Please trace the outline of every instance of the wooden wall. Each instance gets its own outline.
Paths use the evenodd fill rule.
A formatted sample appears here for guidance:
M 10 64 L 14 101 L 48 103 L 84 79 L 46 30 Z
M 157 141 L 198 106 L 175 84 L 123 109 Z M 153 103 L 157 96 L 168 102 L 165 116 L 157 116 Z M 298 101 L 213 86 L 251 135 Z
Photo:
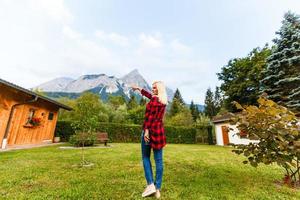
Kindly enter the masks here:
M 29 104 L 22 105 L 15 107 L 8 136 L 8 147 L 13 145 L 30 144 L 38 144 L 46 142 L 52 142 L 54 135 L 55 128 L 57 120 L 59 107 L 54 104 L 41 99 L 40 98 L 37 102 Z M 3 85 L 0 85 L 0 92 L 1 90 L 0 99 L 0 146 L 1 146 L 7 122 L 9 117 L 9 113 L 12 105 L 29 100 L 33 98 L 25 93 L 16 91 Z M 30 111 L 30 109 L 35 109 L 34 117 L 43 118 L 40 126 L 32 128 L 25 127 Z M 52 120 L 48 120 L 49 111 L 50 113 L 51 111 L 54 115 Z M 7 105 L 7 109 L 3 109 L 1 105 Z
M 11 106 L 11 105 L 13 102 L 8 100 L 8 99 L 4 97 L 6 96 L 5 93 L 3 91 L 3 86 L 2 88 L 0 84 L 0 87 L 0 120 L 0 144 L 2 141 L 2 139 L 4 136 L 5 131 L 7 123 L 10 110 Z M 1 143 L 0 145 L 1 147 Z

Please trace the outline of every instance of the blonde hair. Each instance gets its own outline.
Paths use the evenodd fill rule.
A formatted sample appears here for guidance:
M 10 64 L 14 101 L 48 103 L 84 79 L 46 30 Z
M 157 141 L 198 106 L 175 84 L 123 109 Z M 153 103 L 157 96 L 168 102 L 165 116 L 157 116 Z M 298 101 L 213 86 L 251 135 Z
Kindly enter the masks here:
M 168 103 L 166 91 L 166 88 L 163 82 L 161 81 L 154 81 L 152 85 L 155 84 L 157 88 L 158 92 L 157 92 L 158 94 L 156 95 L 161 103 L 167 105 Z

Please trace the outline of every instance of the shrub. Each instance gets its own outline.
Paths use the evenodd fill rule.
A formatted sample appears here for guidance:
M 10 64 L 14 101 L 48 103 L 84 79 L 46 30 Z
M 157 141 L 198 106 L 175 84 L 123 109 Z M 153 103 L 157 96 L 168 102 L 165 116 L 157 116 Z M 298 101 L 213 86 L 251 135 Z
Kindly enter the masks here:
M 71 122 L 69 121 L 58 121 L 56 125 L 55 134 L 55 136 L 60 137 L 61 141 L 64 142 L 69 141 L 71 135 L 73 135 L 75 131 L 74 130 L 71 125 Z
M 69 142 L 73 145 L 79 147 L 89 146 L 93 146 L 94 145 L 96 141 L 96 137 L 95 133 L 83 132 L 77 132 L 77 133 L 71 136 Z
M 170 126 L 164 126 L 167 139 L 167 143 L 208 143 L 208 136 L 210 130 L 211 132 L 210 126 L 203 126 L 199 125 L 194 127 Z M 107 132 L 109 137 L 110 142 L 140 142 L 141 137 L 142 125 L 131 124 L 117 123 L 112 123 L 98 122 L 97 124 L 96 131 L 103 132 Z M 68 138 L 66 137 L 72 135 L 78 130 L 70 126 L 71 122 L 63 121 L 59 121 L 57 124 L 57 131 L 60 131 L 60 135 L 64 136 L 64 138 Z M 65 125 L 66 129 L 63 128 Z
M 246 133 L 249 138 L 254 138 L 258 139 L 258 143 L 251 143 L 247 145 L 240 144 L 235 146 L 234 152 L 238 154 L 242 154 L 248 159 L 244 161 L 245 164 L 249 163 L 256 168 L 259 163 L 263 163 L 267 165 L 274 163 L 286 169 L 286 179 L 291 180 L 290 184 L 295 185 L 297 182 L 300 183 L 300 145 L 299 147 L 300 139 L 299 122 L 294 114 L 286 108 L 277 104 L 274 102 L 263 97 L 258 98 L 259 106 L 248 106 L 242 107 L 240 104 L 236 103 L 237 108 L 242 110 L 241 115 L 237 115 L 234 123 L 238 124 L 238 129 L 242 132 Z

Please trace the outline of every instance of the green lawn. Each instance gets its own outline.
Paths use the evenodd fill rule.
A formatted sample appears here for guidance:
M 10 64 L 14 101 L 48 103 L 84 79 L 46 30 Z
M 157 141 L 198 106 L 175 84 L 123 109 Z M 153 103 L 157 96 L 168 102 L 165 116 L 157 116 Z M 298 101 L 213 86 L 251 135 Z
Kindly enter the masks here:
M 77 168 L 72 166 L 80 162 L 80 150 L 76 149 L 61 150 L 56 146 L 14 151 L 0 153 L 0 199 L 141 199 L 141 193 L 145 186 L 145 182 L 142 168 L 139 144 L 113 144 L 113 148 L 91 149 L 86 149 L 86 158 L 96 164 L 90 168 Z M 205 145 L 182 145 L 168 144 L 164 151 L 164 164 L 165 168 L 162 189 L 162 199 L 270 199 L 300 199 L 300 192 L 286 187 L 277 186 L 274 181 L 281 179 L 283 170 L 275 166 L 270 167 L 260 166 L 256 169 L 248 165 L 241 164 L 243 157 L 232 153 L 231 148 Z M 154 196 L 146 199 L 155 199 Z

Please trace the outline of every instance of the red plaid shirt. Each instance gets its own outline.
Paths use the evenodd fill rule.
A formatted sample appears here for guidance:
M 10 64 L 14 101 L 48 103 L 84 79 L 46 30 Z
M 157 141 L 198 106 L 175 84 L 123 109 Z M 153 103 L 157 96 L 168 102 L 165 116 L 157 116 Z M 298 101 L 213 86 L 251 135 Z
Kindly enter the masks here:
M 141 93 L 144 97 L 145 96 L 151 100 L 147 103 L 146 108 L 145 115 L 145 119 L 143 125 L 143 130 L 147 129 L 149 130 L 150 140 L 150 144 L 153 149 L 159 149 L 163 148 L 166 144 L 166 138 L 163 123 L 163 118 L 165 113 L 166 107 L 166 105 L 162 104 L 159 100 L 157 96 L 155 96 L 143 89 L 142 88 Z

